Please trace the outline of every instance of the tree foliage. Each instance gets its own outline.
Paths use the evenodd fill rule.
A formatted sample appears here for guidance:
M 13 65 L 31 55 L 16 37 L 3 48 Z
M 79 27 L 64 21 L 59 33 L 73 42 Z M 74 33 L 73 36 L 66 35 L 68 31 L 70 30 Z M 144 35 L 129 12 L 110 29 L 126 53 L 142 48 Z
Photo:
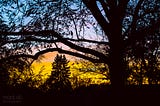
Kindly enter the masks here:
M 52 69 L 50 77 L 47 79 L 44 85 L 44 86 L 48 86 L 49 87 L 49 91 L 57 93 L 58 92 L 65 92 L 65 90 L 71 90 L 72 88 L 70 81 L 70 70 L 68 64 L 69 61 L 66 59 L 65 55 L 60 55 L 56 54 L 58 55 L 56 56 L 53 63 L 52 64 Z

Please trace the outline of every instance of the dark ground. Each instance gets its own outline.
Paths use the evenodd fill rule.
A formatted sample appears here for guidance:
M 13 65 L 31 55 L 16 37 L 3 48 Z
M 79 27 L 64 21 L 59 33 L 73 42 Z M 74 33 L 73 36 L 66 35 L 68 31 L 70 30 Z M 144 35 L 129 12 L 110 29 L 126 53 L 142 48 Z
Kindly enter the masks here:
M 128 105 L 141 106 L 149 105 L 152 106 L 159 106 L 160 104 L 160 87 L 159 85 L 155 85 L 149 86 L 146 85 L 140 88 L 139 86 L 130 86 L 126 88 L 123 94 L 119 95 L 113 95 L 109 86 L 100 86 L 92 85 L 94 86 L 86 87 L 82 87 L 78 89 L 77 89 L 71 93 L 70 94 L 62 93 L 57 96 L 49 93 L 43 93 L 39 91 L 30 89 L 19 89 L 13 90 L 15 89 L 9 89 L 1 90 L 0 105 L 0 106 L 7 105 L 24 105 L 31 106 L 35 105 L 37 106 L 41 105 L 48 106 L 108 106 L 110 103 L 111 105 L 110 106 L 118 106 L 125 105 L 130 106 Z

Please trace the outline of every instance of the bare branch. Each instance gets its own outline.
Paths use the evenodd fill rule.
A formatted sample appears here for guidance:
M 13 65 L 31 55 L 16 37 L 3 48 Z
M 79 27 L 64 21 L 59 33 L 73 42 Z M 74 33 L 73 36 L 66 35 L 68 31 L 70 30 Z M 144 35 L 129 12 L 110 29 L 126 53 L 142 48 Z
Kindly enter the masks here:
M 107 36 L 110 35 L 109 30 L 109 24 L 102 14 L 98 7 L 97 8 L 96 0 L 83 0 L 83 2 L 88 8 L 92 13 L 92 14 L 97 21 L 100 25 L 104 31 Z
M 99 1 L 101 4 L 106 15 L 109 20 L 110 20 L 109 10 L 109 6 L 107 2 L 106 4 L 104 0 L 99 0 Z
M 109 42 L 99 41 L 86 39 L 77 39 L 79 40 L 75 39 L 64 38 L 64 39 L 72 41 L 81 42 L 96 43 L 99 44 L 105 44 L 109 45 Z
M 61 42 L 61 41 L 57 39 L 55 40 L 42 39 L 38 38 L 32 38 L 28 39 L 20 39 L 16 40 L 4 41 L 5 42 L 2 41 L 0 45 L 1 46 L 2 46 L 8 43 L 21 43 L 29 41 L 43 42 L 50 43 Z M 79 42 L 86 42 L 91 43 L 104 44 L 108 44 L 109 46 L 109 42 L 105 42 L 101 41 L 103 42 L 93 40 L 85 39 L 78 39 L 80 40 L 76 39 L 64 38 L 62 38 L 70 41 Z
M 95 59 L 91 57 L 86 56 L 82 54 L 70 51 L 64 50 L 63 50 L 60 48 L 51 48 L 47 49 L 40 51 L 34 55 L 24 54 L 13 55 L 6 58 L 18 58 L 23 57 L 30 58 L 35 60 L 38 59 L 39 56 L 46 53 L 50 52 L 59 51 L 57 52 L 62 53 L 74 56 L 88 60 L 94 63 L 102 63 L 104 62 L 98 59 Z
M 160 18 L 158 21 L 152 24 L 152 26 L 149 26 L 141 30 L 133 32 L 131 36 L 127 39 L 125 43 L 127 47 L 128 44 L 132 44 L 133 42 L 143 40 L 145 36 L 154 34 L 157 29 L 158 27 L 159 29 L 160 22 Z
M 107 59 L 107 56 L 102 53 L 99 52 L 92 49 L 82 47 L 75 44 L 62 37 L 63 36 L 58 33 L 52 30 L 42 30 L 44 31 L 39 31 L 35 32 L 37 31 L 29 32 L 0 32 L 1 35 L 42 35 L 40 36 L 48 35 L 52 35 L 57 38 L 59 39 L 57 40 L 61 40 L 59 41 L 73 49 L 78 50 L 76 51 L 81 51 L 81 52 L 90 54 L 95 56 L 102 60 L 102 61 L 106 62 L 109 61 L 105 59 Z
M 139 1 L 135 9 L 134 15 L 133 16 L 133 20 L 130 27 L 131 31 L 132 32 L 130 33 L 135 32 L 136 28 L 136 23 L 138 19 L 138 13 L 142 3 L 143 3 L 144 0 L 139 0 Z

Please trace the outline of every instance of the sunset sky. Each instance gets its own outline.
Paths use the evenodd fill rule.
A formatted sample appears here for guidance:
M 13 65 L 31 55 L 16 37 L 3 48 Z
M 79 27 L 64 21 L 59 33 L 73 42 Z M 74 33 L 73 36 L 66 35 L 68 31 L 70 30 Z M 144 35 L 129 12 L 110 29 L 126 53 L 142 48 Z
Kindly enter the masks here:
M 52 69 L 52 61 L 53 63 L 55 56 L 59 53 L 57 52 L 51 52 L 44 54 L 45 55 L 39 57 L 39 59 L 38 59 L 32 64 L 32 68 L 37 75 L 41 70 L 43 70 L 41 74 L 46 76 L 43 76 L 43 78 L 47 78 L 51 73 Z M 72 56 L 64 54 L 69 61 L 70 61 L 68 65 L 70 66 L 71 73 L 71 77 L 73 77 L 75 75 L 79 75 L 79 78 L 85 79 L 88 78 L 86 79 L 90 78 L 91 79 L 91 83 L 93 84 L 97 83 L 95 84 L 105 83 L 109 83 L 109 80 L 103 80 L 100 78 L 105 78 L 105 76 L 103 75 L 91 72 L 88 72 L 83 74 L 83 72 L 78 72 L 80 71 L 73 68 L 76 67 L 81 67 L 81 64 L 73 64 L 75 60 L 77 57 L 76 58 Z
M 44 58 L 43 57 L 41 61 L 46 62 L 53 62 L 56 55 L 60 53 L 57 52 L 49 52 L 45 54 L 43 54 Z M 76 59 L 74 58 L 78 58 L 76 57 L 65 54 L 62 55 L 65 55 L 67 59 L 72 61 Z

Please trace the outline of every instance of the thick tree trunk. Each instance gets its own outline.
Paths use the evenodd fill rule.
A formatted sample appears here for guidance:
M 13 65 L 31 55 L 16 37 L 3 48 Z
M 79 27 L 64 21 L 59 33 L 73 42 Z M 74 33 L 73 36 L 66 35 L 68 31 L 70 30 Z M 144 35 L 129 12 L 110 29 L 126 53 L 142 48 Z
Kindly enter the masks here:
M 125 70 L 124 53 L 124 48 L 122 32 L 122 24 L 119 17 L 119 20 L 117 15 L 117 21 L 116 19 L 112 19 L 115 21 L 111 21 L 114 23 L 111 23 L 111 35 L 109 39 L 110 45 L 110 50 L 111 48 L 110 55 L 110 66 L 109 64 L 111 77 L 110 81 L 111 79 L 112 92 L 114 95 L 119 96 L 124 95 L 125 81 L 126 83 L 125 79 L 126 79 L 125 73 L 126 74 Z
M 125 58 L 124 49 L 125 49 L 124 44 L 124 36 L 122 34 L 122 22 L 125 14 L 125 10 L 128 2 L 128 0 L 122 0 L 119 5 L 120 6 L 114 7 L 113 7 L 111 12 L 110 27 L 109 26 L 110 32 L 109 38 L 110 46 L 110 66 L 109 64 L 111 79 L 110 78 L 111 82 L 112 90 L 113 95 L 118 96 L 126 95 L 125 94 L 125 86 L 127 74 L 125 66 L 126 66 L 124 58 Z
M 109 64 L 110 69 L 110 73 L 111 77 L 110 77 L 113 94 L 120 95 L 122 94 L 123 95 L 125 84 L 125 72 L 124 65 L 123 56 L 123 52 L 121 50 L 121 45 L 117 43 L 117 47 L 116 45 L 111 45 L 111 49 L 110 60 L 110 66 Z
M 122 0 L 120 1 L 118 6 L 117 7 L 117 2 L 114 0 L 114 1 L 109 3 L 110 9 L 108 13 L 109 14 L 106 14 L 109 19 L 109 21 L 108 23 L 102 14 L 96 3 L 96 0 L 83 0 L 84 3 L 92 13 L 95 18 L 101 27 L 104 31 L 106 35 L 109 39 L 110 47 L 110 62 L 109 66 L 110 70 L 111 80 L 110 78 L 111 82 L 112 90 L 115 95 L 119 95 L 123 94 L 124 89 L 125 85 L 125 74 L 123 56 L 123 49 L 124 43 L 123 45 L 122 28 L 122 22 L 125 12 L 125 10 L 129 0 Z M 105 6 L 105 2 L 100 2 L 104 5 L 102 6 Z

